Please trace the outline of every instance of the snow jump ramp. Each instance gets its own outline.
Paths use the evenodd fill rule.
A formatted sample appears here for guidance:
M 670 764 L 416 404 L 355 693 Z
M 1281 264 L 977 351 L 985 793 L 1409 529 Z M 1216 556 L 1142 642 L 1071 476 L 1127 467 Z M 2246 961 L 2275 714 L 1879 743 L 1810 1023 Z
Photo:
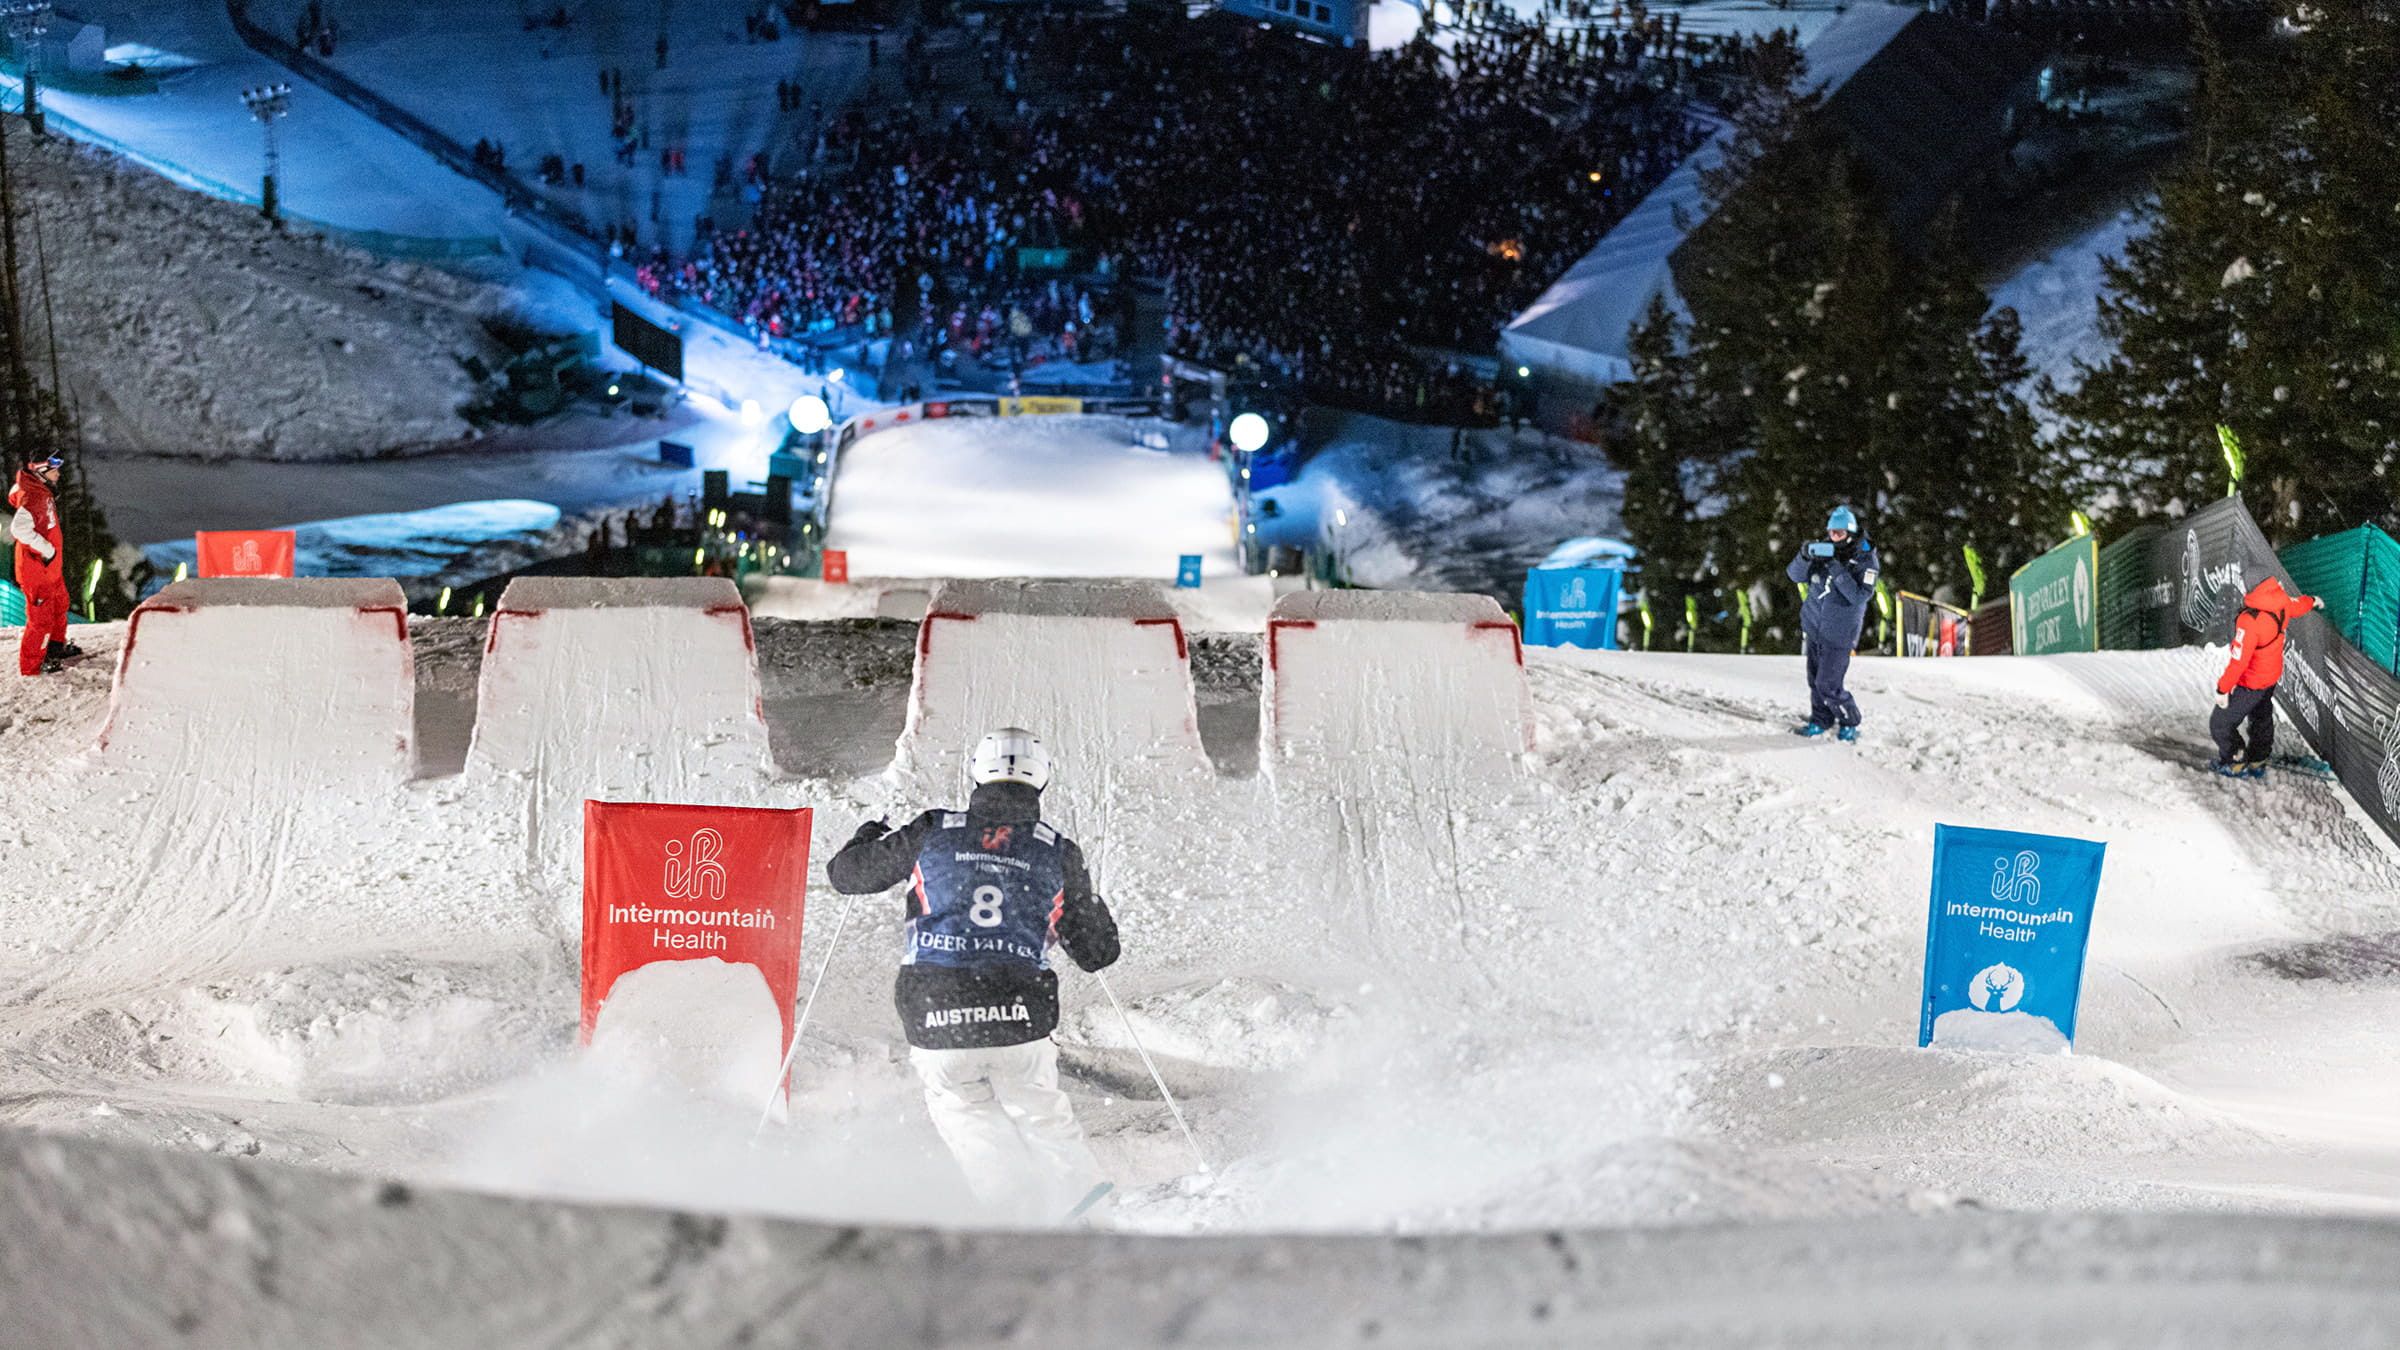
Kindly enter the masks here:
M 1021 725 L 1042 737 L 1053 757 L 1055 792 L 1076 806 L 1104 806 L 1116 786 L 1178 778 L 1207 779 L 1212 771 L 1200 739 L 1186 637 L 1177 612 L 1150 586 L 1132 582 L 946 581 L 936 588 L 920 625 L 906 722 L 896 748 L 895 773 L 924 793 L 944 799 L 964 793 L 967 756 L 982 733 L 998 726 Z
M 771 772 L 752 630 L 734 583 L 720 578 L 522 578 L 510 583 L 491 619 L 479 676 L 477 714 L 466 765 L 473 776 L 526 778 L 539 791 L 632 800 L 673 800 L 723 784 L 752 787 Z
M 1319 770 L 1339 778 L 1346 767 L 1405 764 L 1415 775 L 1482 776 L 1512 772 L 1533 747 L 1533 708 L 1516 627 L 1492 599 L 1478 595 L 1341 590 L 1296 592 L 1278 599 L 1267 620 L 1261 720 L 1261 767 L 1279 779 Z
M 398 786 L 414 772 L 414 670 L 403 591 L 391 579 L 224 579 L 177 581 L 140 605 L 129 620 L 95 757 L 105 767 L 141 769 L 298 790 L 335 784 Z

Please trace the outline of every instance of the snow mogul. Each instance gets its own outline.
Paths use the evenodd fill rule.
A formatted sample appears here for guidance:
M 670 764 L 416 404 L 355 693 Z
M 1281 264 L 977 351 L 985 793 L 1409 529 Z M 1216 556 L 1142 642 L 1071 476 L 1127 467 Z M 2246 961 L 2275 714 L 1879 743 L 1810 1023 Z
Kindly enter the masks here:
M 2214 771 L 2229 776 L 2263 777 L 2272 749 L 2274 725 L 2273 697 L 2283 671 L 2288 621 L 2317 608 L 2316 597 L 2288 595 L 2278 578 L 2270 576 L 2247 592 L 2233 632 L 2228 663 L 2217 682 L 2210 729 L 2217 747 Z M 2247 736 L 2240 728 L 2247 721 Z
M 973 788 L 965 811 L 929 809 L 896 831 L 881 820 L 867 821 L 827 865 L 833 888 L 856 896 L 907 883 L 905 944 L 894 997 L 933 1122 L 980 1200 L 1010 1220 L 1035 1223 L 1077 1218 L 1106 1201 L 1110 1190 L 1058 1080 L 1057 1050 L 1051 1036 L 1059 1017 L 1057 975 L 1047 964 L 1053 941 L 1087 972 L 1115 963 L 1121 950 L 1114 918 L 1093 890 L 1080 847 L 1041 819 L 1041 794 L 1051 776 L 1047 750 L 1032 732 L 1010 726 L 982 736 L 969 764 Z
M 1856 701 L 1845 688 L 1847 672 L 1875 592 L 1880 563 L 1874 546 L 1861 531 L 1855 511 L 1843 504 L 1830 512 L 1823 539 L 1807 542 L 1787 567 L 1787 577 L 1804 588 L 1801 623 L 1811 706 L 1809 720 L 1795 732 L 1813 738 L 1835 729 L 1843 742 L 1856 741 L 1861 717 Z

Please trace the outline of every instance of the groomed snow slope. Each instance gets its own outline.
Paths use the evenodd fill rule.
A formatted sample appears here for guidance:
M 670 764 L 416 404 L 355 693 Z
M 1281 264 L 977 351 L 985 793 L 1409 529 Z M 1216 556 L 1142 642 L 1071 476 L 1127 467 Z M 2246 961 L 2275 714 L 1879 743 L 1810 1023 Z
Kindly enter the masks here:
M 844 454 L 838 469 L 828 547 L 848 551 L 850 572 L 860 577 L 1174 577 L 1180 555 L 1201 554 L 1206 577 L 1239 575 L 1231 544 L 1231 503 L 1221 467 L 1202 455 L 1147 448 L 1135 436 L 1142 423 L 1116 417 L 1055 415 L 920 423 L 862 437 Z
M 473 433 L 457 410 L 476 394 L 461 358 L 505 356 L 482 326 L 511 309 L 507 293 L 425 265 L 383 260 L 309 236 L 275 231 L 251 208 L 191 191 L 104 151 L 10 132 L 21 205 L 41 221 L 61 370 L 79 401 L 89 444 L 94 451 L 199 458 L 339 459 L 454 440 Z
M 1538 752 L 1519 783 L 1474 793 L 1400 770 L 1372 798 L 1277 799 L 1259 779 L 1203 776 L 1062 811 L 1125 925 L 1128 957 L 1112 974 L 1218 1170 L 1198 1179 L 1092 982 L 1068 972 L 1062 1057 L 1099 1153 L 1128 1193 L 1117 1222 L 1149 1233 L 1480 1233 L 1790 1219 L 1806 1224 L 1625 1237 L 1150 1245 L 1127 1238 L 941 1245 L 995 1280 L 1052 1284 L 1061 1345 L 1155 1339 L 1179 1315 L 1200 1343 L 1322 1326 L 1324 1340 L 1444 1336 L 1431 1308 L 1548 1334 L 1483 1300 L 1530 1294 L 1521 1316 L 1630 1343 L 1702 1343 L 1760 1325 L 1858 1343 L 2073 1343 L 2141 1322 L 2221 1345 L 2277 1315 L 2357 1336 L 2393 1325 L 2384 1294 L 2326 1294 L 2358 1261 L 2388 1261 L 2389 1227 L 2167 1218 L 2093 1222 L 1932 1213 L 1962 1208 L 2389 1215 L 2400 1205 L 2400 869 L 2329 785 L 2290 774 L 2232 784 L 2199 772 L 2206 653 L 1859 664 L 1868 739 L 1850 748 L 1791 738 L 1802 677 L 1793 659 L 1529 652 Z M 0 753 L 27 769 L 0 809 L 10 852 L 0 931 L 0 1118 L 49 1131 L 300 1164 L 335 1179 L 62 1144 L 9 1174 L 40 1238 L 0 1237 L 0 1278 L 73 1283 L 53 1262 L 93 1241 L 161 1274 L 106 1305 L 149 1316 L 184 1299 L 217 1326 L 289 1327 L 343 1305 L 347 1266 L 447 1242 L 453 1263 L 512 1272 L 484 1311 L 444 1306 L 444 1335 L 504 1339 L 553 1318 L 597 1277 L 570 1264 L 650 1259 L 664 1293 L 602 1300 L 569 1341 L 621 1344 L 670 1326 L 720 1338 L 807 1273 L 843 1289 L 862 1261 L 896 1291 L 919 1237 L 871 1228 L 811 1264 L 821 1230 L 592 1211 L 566 1246 L 542 1208 L 437 1195 L 383 1205 L 363 1175 L 506 1192 L 851 1220 L 973 1226 L 978 1218 L 927 1129 L 888 1005 L 896 901 L 858 901 L 799 1056 L 790 1124 L 750 1145 L 755 1116 L 653 1091 L 569 1054 L 576 1007 L 559 875 L 529 832 L 527 795 L 471 775 L 315 798 L 268 821 L 234 801 L 195 848 L 192 804 L 79 757 L 100 725 L 108 675 L 94 662 L 57 679 L 0 685 Z M 2077 1055 L 2015 1058 L 1913 1049 L 1931 826 L 1942 820 L 2108 840 Z M 818 807 L 817 868 L 860 820 L 925 804 L 877 776 L 725 785 L 728 804 Z M 988 1344 L 1002 1322 L 925 1320 L 924 1307 L 1020 1308 L 939 1283 L 855 1304 L 931 1343 Z M 812 979 L 844 907 L 818 872 L 802 965 Z M 466 649 L 418 623 L 420 680 Z M 1439 839 L 1344 855 L 1377 831 Z M 861 696 L 906 699 L 896 672 L 868 676 Z M 2268 1244 L 2292 1255 L 2285 1280 L 2255 1265 Z M 680 769 L 629 767 L 629 790 Z M 78 638 L 113 655 L 113 628 Z

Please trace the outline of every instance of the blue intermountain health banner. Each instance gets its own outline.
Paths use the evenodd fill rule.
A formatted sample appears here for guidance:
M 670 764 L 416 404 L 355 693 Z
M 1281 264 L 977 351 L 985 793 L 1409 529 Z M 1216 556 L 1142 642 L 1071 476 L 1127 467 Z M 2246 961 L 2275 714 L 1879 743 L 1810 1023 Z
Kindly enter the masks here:
M 2072 1045 L 2086 947 L 2105 846 L 2098 842 L 2038 834 L 1936 824 L 1919 1044 L 2016 1051 L 2064 1051 Z
M 1534 568 L 1527 572 L 1524 595 L 1523 640 L 1529 645 L 1615 650 L 1617 613 L 1623 573 L 1620 568 Z
M 1179 564 L 1176 584 L 1178 588 L 1199 588 L 1203 582 L 1201 578 L 1203 559 L 1203 555 L 1179 555 Z

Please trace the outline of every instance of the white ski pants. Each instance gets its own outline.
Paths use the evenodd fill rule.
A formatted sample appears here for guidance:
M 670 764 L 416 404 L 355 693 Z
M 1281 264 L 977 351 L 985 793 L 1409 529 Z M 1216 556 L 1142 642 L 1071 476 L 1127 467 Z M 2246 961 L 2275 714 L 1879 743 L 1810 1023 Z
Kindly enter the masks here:
M 1014 1046 L 947 1050 L 912 1048 L 910 1058 L 924 1086 L 931 1119 L 979 1199 L 1005 1221 L 1030 1224 L 1058 1223 L 1105 1177 L 1058 1082 L 1056 1045 L 1046 1038 Z

